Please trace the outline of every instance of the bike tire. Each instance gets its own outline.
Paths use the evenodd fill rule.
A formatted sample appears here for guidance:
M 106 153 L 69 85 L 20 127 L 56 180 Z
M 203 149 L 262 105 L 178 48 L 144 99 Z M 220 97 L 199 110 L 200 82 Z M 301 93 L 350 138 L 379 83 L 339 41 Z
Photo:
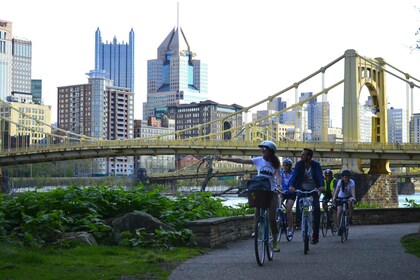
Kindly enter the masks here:
M 341 241 L 343 244 L 346 238 L 345 235 L 345 220 L 346 218 L 344 212 L 342 212 L 341 217 L 340 227 L 341 231 Z
M 304 236 L 304 254 L 306 255 L 309 250 L 309 229 L 308 220 L 309 219 L 305 218 L 304 231 L 305 231 Z
M 255 226 L 254 245 L 255 249 L 255 254 L 258 265 L 261 266 L 264 264 L 265 256 L 265 239 L 264 218 L 260 216 L 259 216 L 256 221 Z
M 274 252 L 273 244 L 274 238 L 272 234 L 272 232 L 268 224 L 268 220 L 266 220 L 266 224 L 267 223 L 265 227 L 266 231 L 269 231 L 265 234 L 266 236 L 265 243 L 266 247 L 267 257 L 269 261 L 271 261 L 273 260 Z
M 276 225 L 278 229 L 279 233 L 277 238 L 278 242 L 280 242 L 282 234 L 284 233 L 284 225 L 283 227 L 284 222 L 283 218 L 283 214 L 282 210 L 278 209 L 276 215 Z
M 347 241 L 349 232 L 349 224 L 348 217 L 346 214 L 345 219 L 345 241 Z
M 328 229 L 328 221 L 327 214 L 324 212 L 321 217 L 321 220 L 320 225 L 323 237 L 326 237 Z

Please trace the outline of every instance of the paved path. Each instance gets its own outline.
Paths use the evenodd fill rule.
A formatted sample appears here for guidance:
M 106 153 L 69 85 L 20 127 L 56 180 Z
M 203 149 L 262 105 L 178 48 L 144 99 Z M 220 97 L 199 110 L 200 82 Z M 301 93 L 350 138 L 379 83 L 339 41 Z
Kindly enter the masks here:
M 401 280 L 420 279 L 420 259 L 410 254 L 406 253 L 400 243 L 400 239 L 403 235 L 419 232 L 420 223 L 412 223 L 410 224 L 376 225 L 368 226 L 354 226 L 350 228 L 349 238 L 346 243 L 341 243 L 339 237 L 330 234 L 325 237 L 320 236 L 320 242 L 316 245 L 310 245 L 310 250 L 306 256 L 303 252 L 303 244 L 300 232 L 296 232 L 293 240 L 289 243 L 282 237 L 281 246 L 281 252 L 274 255 L 273 261 L 266 261 L 261 268 L 256 262 L 253 244 L 253 239 L 242 240 L 228 244 L 223 248 L 211 250 L 207 253 L 192 259 L 182 264 L 174 270 L 168 279 L 173 280 L 198 280 L 215 279 L 219 280 L 230 279 L 308 279 L 312 280 L 317 279 L 355 279 L 359 280 L 366 279 L 378 279 L 382 280 L 395 279 Z M 329 270 L 322 267 L 329 267 Z

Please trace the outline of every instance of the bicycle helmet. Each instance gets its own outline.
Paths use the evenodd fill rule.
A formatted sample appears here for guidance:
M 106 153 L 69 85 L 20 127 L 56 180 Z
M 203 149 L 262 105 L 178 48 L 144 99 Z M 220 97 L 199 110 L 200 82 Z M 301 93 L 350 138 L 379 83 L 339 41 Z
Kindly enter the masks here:
M 293 165 L 293 161 L 289 158 L 285 158 L 282 162 L 283 165 L 287 165 L 292 166 Z
M 277 151 L 277 147 L 275 143 L 271 141 L 267 140 L 266 140 L 262 142 L 261 143 L 258 147 L 266 147 L 274 151 L 275 152 Z
M 330 175 L 333 176 L 333 173 L 331 169 L 326 169 L 324 172 L 325 177 L 326 175 Z
M 343 170 L 341 175 L 344 176 L 351 176 L 351 171 L 347 170 Z

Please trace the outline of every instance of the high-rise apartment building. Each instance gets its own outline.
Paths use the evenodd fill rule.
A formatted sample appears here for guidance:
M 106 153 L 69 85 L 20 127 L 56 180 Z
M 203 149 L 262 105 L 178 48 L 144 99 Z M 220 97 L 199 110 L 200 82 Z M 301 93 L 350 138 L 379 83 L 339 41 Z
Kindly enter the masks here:
M 58 87 L 58 107 L 57 111 L 58 121 L 58 127 L 67 131 L 107 140 L 128 139 L 133 138 L 134 98 L 134 94 L 127 88 L 115 87 L 111 80 L 105 78 L 99 74 L 95 76 L 91 71 L 88 85 L 86 84 Z M 97 167 L 95 170 L 102 175 L 132 175 L 134 169 L 132 157 L 114 157 L 116 158 L 96 159 Z
M 135 35 L 133 29 L 129 32 L 129 39 L 128 43 L 120 42 L 119 44 L 115 36 L 112 41 L 103 43 L 99 27 L 95 33 L 95 71 L 90 73 L 96 73 L 104 71 L 106 78 L 113 81 L 113 85 L 117 87 L 129 88 L 131 92 L 135 93 L 134 82 L 134 37 Z
M 143 102 L 143 120 L 153 116 L 159 118 L 166 112 L 168 107 L 195 102 L 197 103 L 207 99 L 208 86 L 207 75 L 207 65 L 199 60 L 193 59 L 196 55 L 192 50 L 181 27 L 176 27 L 170 32 L 166 38 L 157 49 L 157 58 L 148 61 L 147 88 L 147 102 Z
M 420 143 L 420 113 L 415 113 L 413 114 L 412 114 L 410 122 L 410 142 L 413 143 Z
M 31 94 L 32 43 L 28 40 L 23 38 L 18 38 L 13 36 L 12 22 L 0 20 L 0 98 L 4 100 L 13 93 L 16 93 Z
M 405 118 L 406 113 L 404 109 L 396 109 L 392 107 L 389 109 L 387 109 L 387 115 L 388 137 L 388 143 L 407 143 L 408 141 L 407 123 L 406 116 Z

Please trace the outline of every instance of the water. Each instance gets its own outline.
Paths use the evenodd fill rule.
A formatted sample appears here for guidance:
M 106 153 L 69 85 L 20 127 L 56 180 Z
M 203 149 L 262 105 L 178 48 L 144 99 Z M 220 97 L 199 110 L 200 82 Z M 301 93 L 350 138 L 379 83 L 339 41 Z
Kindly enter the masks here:
M 223 196 L 222 199 L 224 200 L 222 205 L 235 207 L 238 203 L 245 203 L 248 201 L 246 197 L 228 196 Z M 398 202 L 399 208 L 405 208 L 406 198 L 410 200 L 414 200 L 416 204 L 420 204 L 420 193 L 416 193 L 412 195 L 399 195 L 398 198 Z

